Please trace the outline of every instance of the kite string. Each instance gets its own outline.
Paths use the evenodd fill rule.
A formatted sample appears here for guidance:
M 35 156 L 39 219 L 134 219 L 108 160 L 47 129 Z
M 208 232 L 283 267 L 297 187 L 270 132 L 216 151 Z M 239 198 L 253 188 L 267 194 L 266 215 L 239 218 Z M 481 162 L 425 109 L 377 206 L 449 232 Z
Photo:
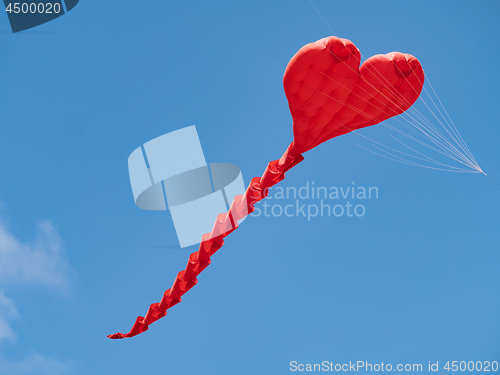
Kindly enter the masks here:
M 412 107 L 412 106 L 404 96 L 400 97 L 407 102 L 408 109 L 408 113 L 400 113 L 402 119 L 406 120 L 411 125 L 415 127 L 431 141 L 444 151 L 445 151 L 447 156 L 473 169 L 480 170 L 480 168 L 475 161 L 472 161 L 463 154 L 445 137 L 434 127 L 430 121 L 425 118 L 419 111 Z M 424 99 L 420 96 L 419 98 L 422 100 L 428 109 L 441 124 L 452 138 L 457 145 L 460 143 L 453 137 L 428 105 L 426 104 Z M 392 92 L 391 90 L 395 89 L 385 77 L 374 67 L 374 70 L 380 77 L 386 81 L 388 89 Z M 433 103 L 437 107 L 425 88 L 424 84 L 420 80 L 416 74 L 415 77 L 418 80 Z M 423 123 L 417 120 L 412 116 L 409 113 L 413 113 L 416 117 L 420 117 Z M 413 90 L 417 91 L 408 79 L 406 80 Z M 462 162 L 451 156 L 452 154 L 462 160 Z M 403 74 L 397 65 L 394 65 L 402 75 Z M 369 81 L 368 83 L 372 88 L 376 89 Z M 405 116 L 409 116 L 412 121 L 408 120 Z M 386 98 L 391 101 L 391 99 L 381 93 Z M 392 101 L 393 104 L 398 105 L 395 101 Z M 393 96 L 397 96 L 394 92 Z
M 454 142 L 463 152 L 463 153 L 456 147 L 434 127 L 430 121 L 425 118 L 419 111 L 411 107 L 411 105 L 405 97 L 401 97 L 398 92 L 395 93 L 391 90 L 396 90 L 380 72 L 374 67 L 375 73 L 384 80 L 389 83 L 388 88 L 389 92 L 394 95 L 394 99 L 388 97 L 381 92 L 384 97 L 401 110 L 400 105 L 394 100 L 398 98 L 402 105 L 404 99 L 410 107 L 408 111 L 421 119 L 423 123 L 415 119 L 408 113 L 405 114 L 412 119 L 413 123 L 407 119 L 401 113 L 401 118 L 408 122 L 419 130 L 427 138 L 441 149 L 446 152 L 445 155 L 460 163 L 480 172 L 484 173 L 475 159 L 472 153 L 465 143 L 459 132 L 431 84 L 429 80 L 429 84 L 437 99 L 450 121 L 451 125 L 438 107 L 425 87 L 418 77 L 416 77 L 422 85 L 426 93 L 439 113 L 443 118 L 450 130 L 448 130 L 434 112 L 427 104 L 423 98 L 420 98 L 427 108 L 445 130 Z M 311 0 L 309 2 L 334 35 L 335 33 L 329 24 L 318 9 Z M 345 61 L 341 60 L 348 68 L 354 71 Z M 406 79 L 406 82 L 415 90 L 411 82 Z M 366 58 L 358 49 L 361 57 Z M 372 83 L 368 82 L 369 85 L 373 87 Z M 402 73 L 397 65 L 396 68 Z
M 494 182 L 499 185 L 500 185 L 500 182 L 499 182 L 494 179 L 489 175 L 483 172 L 484 175 L 489 178 Z
M 449 133 L 448 129 L 438 120 L 443 127 L 448 133 L 469 157 L 475 162 L 474 156 L 470 150 L 461 136 L 459 132 L 438 96 L 431 83 L 429 78 L 427 78 L 428 83 L 437 99 L 443 110 L 446 114 L 450 122 L 446 118 L 441 112 L 439 108 L 434 101 L 432 97 L 424 87 L 426 93 L 436 108 L 447 124 L 450 130 L 452 131 L 453 135 Z
M 406 112 L 412 113 L 421 118 L 424 123 L 428 123 L 426 127 L 416 121 L 413 124 L 403 116 L 401 112 L 401 117 L 419 130 L 430 140 L 445 152 L 448 151 L 445 155 L 456 161 L 467 166 L 476 171 L 485 175 L 500 186 L 500 183 L 487 174 L 482 170 L 473 154 L 467 145 L 433 87 L 427 75 L 427 81 L 438 102 L 446 115 L 445 117 L 423 84 L 420 81 L 425 92 L 449 128 L 446 127 L 427 104 L 424 99 L 420 96 L 419 97 L 427 108 L 448 134 L 456 145 L 464 152 L 462 154 L 453 144 L 436 129 L 432 123 L 428 120 L 417 110 L 410 105 Z M 336 34 L 329 24 L 315 5 L 312 0 L 308 0 L 318 14 L 333 34 Z M 376 73 L 388 82 L 386 78 L 374 67 Z M 399 106 L 395 101 L 389 99 L 394 105 Z M 399 132 L 403 135 L 412 138 L 404 132 Z M 439 138 L 447 144 L 443 145 L 438 139 Z M 436 150 L 432 147 L 424 143 L 426 147 Z M 498 174 L 495 170 L 483 162 L 486 165 L 493 171 Z M 358 50 L 362 58 L 367 58 Z M 452 156 L 454 153 L 460 160 Z M 413 86 L 407 79 L 407 81 L 414 90 Z M 391 84 L 388 91 L 392 90 Z M 408 113 L 405 114 L 412 118 Z M 403 97 L 404 101 L 408 99 Z M 353 131 L 358 135 L 360 133 Z M 350 67 L 342 60 L 343 63 Z M 404 144 L 406 147 L 411 148 Z M 389 146 L 381 145 L 385 147 Z M 408 156 L 415 157 L 413 155 Z M 399 69 L 396 64 L 397 69 Z M 423 156 L 428 158 L 428 156 Z
M 323 16 L 316 7 L 312 1 L 313 0 L 309 0 L 310 4 L 311 4 L 318 14 L 320 16 L 327 26 L 331 31 L 334 36 L 335 34 L 335 33 Z
M 368 117 L 375 122 L 379 122 L 379 120 L 372 116 L 368 115 L 364 112 L 353 106 L 347 103 L 333 97 L 327 94 L 322 91 L 319 91 L 324 95 L 335 101 L 339 102 L 339 103 L 344 105 L 348 108 L 358 113 Z M 401 134 L 406 136 L 414 140 L 419 143 L 447 156 L 452 158 L 461 163 L 470 167 L 470 165 L 464 163 L 457 159 L 434 148 L 418 140 L 395 128 L 392 128 Z M 350 129 L 345 125 L 341 125 L 349 131 L 357 134 L 365 138 L 369 139 L 368 137 L 362 135 L 354 129 Z M 370 139 L 371 141 L 379 144 L 384 147 L 389 147 Z M 314 89 L 303 82 L 301 83 L 309 88 Z M 458 168 L 446 165 L 448 167 L 459 170 Z M 406 154 L 411 157 L 415 157 L 416 156 Z M 424 167 L 426 166 L 420 165 L 418 165 Z M 434 167 L 430 169 L 435 169 Z M 453 171 L 452 169 L 448 171 Z M 389 126 L 384 124 L 382 125 Z
M 440 133 L 436 131 L 437 135 L 441 136 L 444 142 L 448 143 L 448 145 L 442 143 L 434 137 L 430 135 L 421 127 L 416 124 L 420 123 L 415 119 L 413 117 L 409 116 L 415 123 L 413 124 L 401 114 L 401 118 L 420 130 L 423 133 L 434 143 L 443 150 L 447 150 L 449 152 L 443 155 L 447 156 L 463 164 L 468 166 L 473 169 L 476 169 L 463 154 L 457 151 L 455 147 L 444 137 Z M 333 78 L 322 72 L 320 72 L 328 78 L 340 86 L 347 89 L 342 83 L 335 80 Z M 383 109 L 372 103 L 374 107 L 384 113 L 385 108 Z M 352 91 L 351 95 L 352 94 L 356 96 L 361 99 L 364 98 Z M 381 92 L 382 96 L 384 96 L 387 100 L 391 101 L 391 99 L 386 96 Z M 450 155 L 451 153 L 463 161 L 458 160 Z M 372 116 L 372 120 L 379 122 L 379 120 Z M 360 88 L 368 94 L 370 93 L 362 87 Z M 365 113 L 355 108 L 361 115 Z M 399 132 L 408 137 L 409 137 L 405 132 Z M 377 89 L 369 82 L 367 83 L 375 89 Z M 404 111 L 406 108 L 399 108 L 399 110 Z M 341 103 L 343 103 L 335 98 L 331 98 Z M 320 90 L 319 91 L 328 96 L 328 95 Z M 394 105 L 398 103 L 393 102 Z M 404 127 L 406 125 L 403 123 Z M 382 124 L 385 126 L 387 124 Z M 316 137 L 319 138 L 320 136 Z
M 442 168 L 438 168 L 425 165 L 413 162 L 407 160 L 392 154 L 374 145 L 374 147 L 391 156 L 392 158 L 369 149 L 358 144 L 357 145 L 367 151 L 387 159 L 404 164 L 419 167 L 436 170 L 443 171 L 462 173 L 480 173 L 472 170 L 460 169 L 454 170 L 450 170 Z

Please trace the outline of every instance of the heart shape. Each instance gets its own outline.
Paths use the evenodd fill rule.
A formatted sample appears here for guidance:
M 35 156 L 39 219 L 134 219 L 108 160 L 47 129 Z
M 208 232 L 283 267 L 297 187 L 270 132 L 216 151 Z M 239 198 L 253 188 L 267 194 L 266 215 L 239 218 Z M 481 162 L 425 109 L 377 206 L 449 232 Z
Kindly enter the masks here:
M 290 61 L 286 69 L 283 80 L 285 92 L 293 119 L 294 140 L 289 150 L 292 155 L 299 155 L 334 137 L 365 127 L 373 125 L 406 111 L 419 97 L 425 79 L 423 70 L 418 60 L 412 55 L 395 52 L 384 55 L 376 55 L 369 58 L 360 66 L 360 52 L 351 41 L 331 36 L 302 47 Z

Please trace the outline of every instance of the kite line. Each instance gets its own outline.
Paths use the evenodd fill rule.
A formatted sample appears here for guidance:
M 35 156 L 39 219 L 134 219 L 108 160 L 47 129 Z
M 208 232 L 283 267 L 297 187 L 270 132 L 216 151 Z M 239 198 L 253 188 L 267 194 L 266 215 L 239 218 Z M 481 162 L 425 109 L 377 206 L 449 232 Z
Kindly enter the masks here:
M 499 183 L 484 172 L 469 149 L 432 85 L 428 77 L 426 77 L 426 83 L 429 87 L 429 91 L 422 82 L 424 92 L 431 104 L 427 103 L 421 94 L 417 103 L 421 103 L 439 125 L 435 124 L 425 116 L 414 106 L 393 119 L 408 129 L 410 134 L 388 123 L 383 123 L 384 129 L 394 141 L 406 148 L 405 152 L 376 141 L 354 130 L 354 133 L 371 142 L 371 145 L 376 151 L 358 144 L 358 146 L 372 153 L 390 160 L 405 164 L 424 168 L 451 172 L 470 173 L 482 173 L 497 183 Z M 393 132 L 421 146 L 451 159 L 455 162 L 464 165 L 461 167 L 456 167 L 439 161 L 434 158 L 424 154 L 389 132 Z M 336 34 L 312 0 L 308 0 L 311 5 L 330 31 Z M 381 79 L 387 80 L 375 67 L 374 71 Z M 444 135 L 439 129 L 443 129 Z M 365 58 L 361 52 L 361 57 Z M 389 99 L 395 104 L 393 100 Z

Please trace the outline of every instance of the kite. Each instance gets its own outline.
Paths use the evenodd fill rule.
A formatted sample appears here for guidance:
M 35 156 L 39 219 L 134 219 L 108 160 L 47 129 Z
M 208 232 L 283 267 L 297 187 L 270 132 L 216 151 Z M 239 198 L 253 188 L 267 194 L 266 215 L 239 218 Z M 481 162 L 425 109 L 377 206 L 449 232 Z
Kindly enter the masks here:
M 303 46 L 290 61 L 285 71 L 283 80 L 284 88 L 293 120 L 293 141 L 288 147 L 282 157 L 269 163 L 262 176 L 253 178 L 244 194 L 235 197 L 228 212 L 217 216 L 212 232 L 204 234 L 198 250 L 190 255 L 185 269 L 179 272 L 171 288 L 165 291 L 159 303 L 152 304 L 144 317 L 139 316 L 128 334 L 118 333 L 107 336 L 112 339 L 118 339 L 135 336 L 147 330 L 149 325 L 167 315 L 167 310 L 180 302 L 182 296 L 197 284 L 197 277 L 211 262 L 211 256 L 223 246 L 225 237 L 238 228 L 238 221 L 254 211 L 254 204 L 268 196 L 269 188 L 284 179 L 286 172 L 304 160 L 302 154 L 330 139 L 375 124 L 402 113 L 409 109 L 418 98 L 422 90 L 424 82 L 424 73 L 419 61 L 412 55 L 394 52 L 369 58 L 360 66 L 361 53 L 351 41 L 331 36 Z

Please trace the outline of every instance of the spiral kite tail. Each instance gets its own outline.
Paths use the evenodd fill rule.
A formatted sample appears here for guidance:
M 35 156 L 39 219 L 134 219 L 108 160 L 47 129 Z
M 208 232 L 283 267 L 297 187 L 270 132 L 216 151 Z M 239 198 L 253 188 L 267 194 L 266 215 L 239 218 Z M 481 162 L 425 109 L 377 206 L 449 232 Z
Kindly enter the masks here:
M 130 332 L 126 333 L 117 333 L 106 336 L 112 339 L 119 339 L 132 337 L 148 330 L 148 326 L 167 315 L 167 310 L 180 302 L 183 295 L 198 283 L 197 277 L 211 262 L 210 257 L 224 245 L 224 238 L 238 228 L 238 221 L 255 211 L 254 205 L 269 195 L 269 188 L 276 184 L 285 178 L 285 173 L 298 164 L 305 158 L 300 154 L 293 156 L 292 150 L 293 142 L 281 158 L 270 162 L 262 176 L 253 178 L 244 194 L 235 197 L 228 212 L 218 215 L 212 231 L 203 235 L 198 251 L 191 253 L 185 269 L 179 272 L 171 288 L 165 291 L 160 302 L 151 304 L 145 316 L 138 316 Z

